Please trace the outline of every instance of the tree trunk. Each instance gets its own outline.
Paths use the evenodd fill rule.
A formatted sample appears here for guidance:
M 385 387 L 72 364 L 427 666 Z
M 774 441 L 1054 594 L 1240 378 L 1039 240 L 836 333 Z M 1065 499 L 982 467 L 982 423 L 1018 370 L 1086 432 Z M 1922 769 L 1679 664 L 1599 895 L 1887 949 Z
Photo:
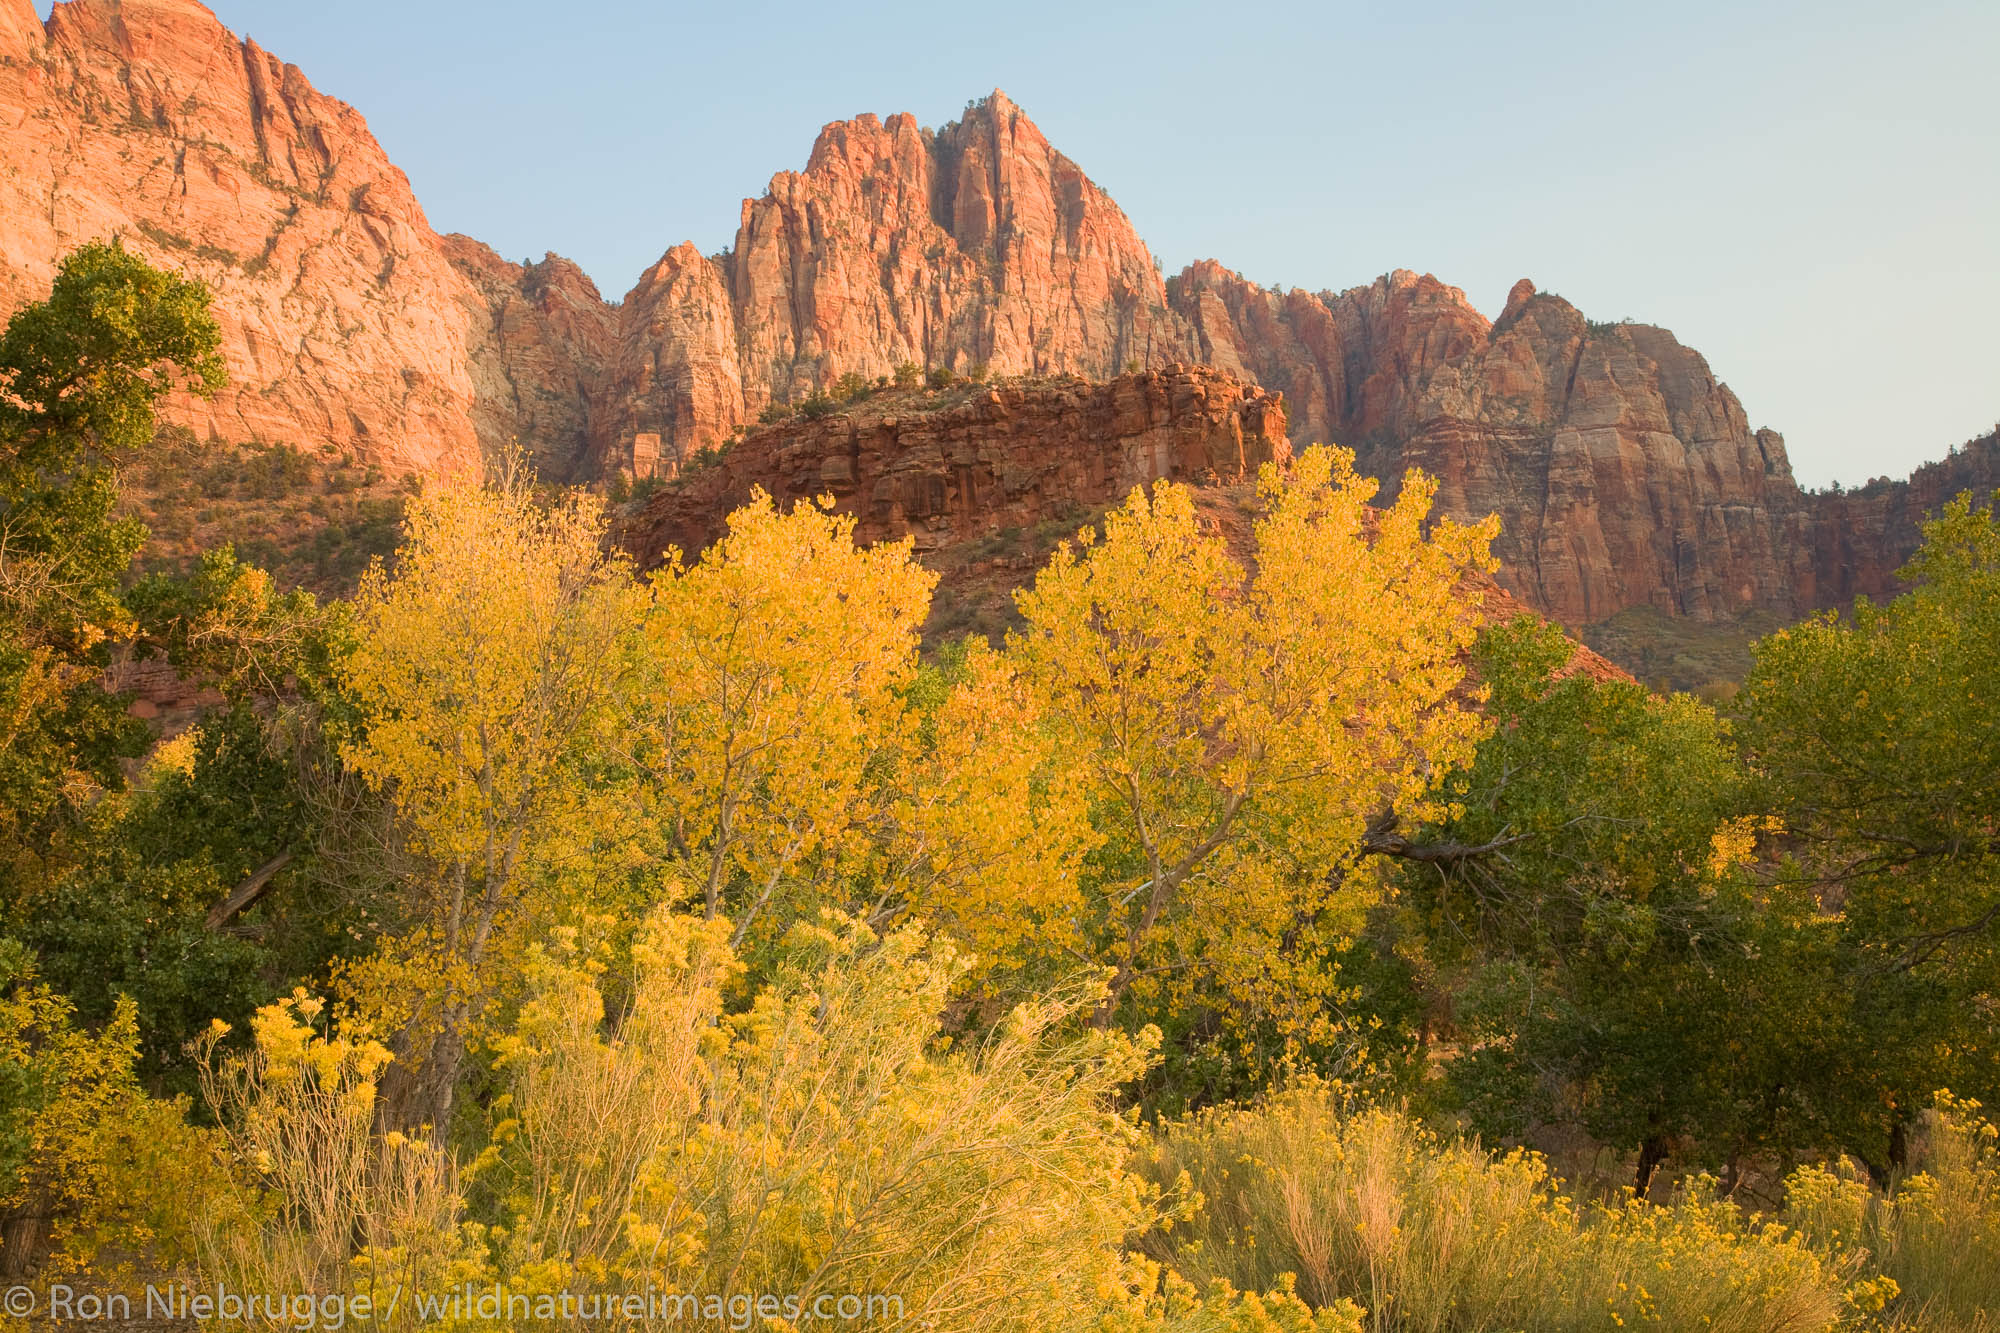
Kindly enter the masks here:
M 1641 1200 L 1647 1198 L 1652 1179 L 1657 1169 L 1664 1161 L 1668 1154 L 1667 1139 L 1661 1135 L 1655 1135 L 1646 1139 L 1640 1146 L 1633 1195 Z
M 443 1136 L 448 1129 L 458 1081 L 463 1067 L 466 1043 L 465 1034 L 467 1017 L 462 1006 L 452 1006 L 444 1016 L 419 1075 L 420 1090 L 416 1108 L 434 1135 Z
M 49 1220 L 47 1202 L 37 1191 L 26 1201 L 0 1214 L 0 1277 L 17 1278 L 26 1276 L 31 1270 L 46 1240 Z

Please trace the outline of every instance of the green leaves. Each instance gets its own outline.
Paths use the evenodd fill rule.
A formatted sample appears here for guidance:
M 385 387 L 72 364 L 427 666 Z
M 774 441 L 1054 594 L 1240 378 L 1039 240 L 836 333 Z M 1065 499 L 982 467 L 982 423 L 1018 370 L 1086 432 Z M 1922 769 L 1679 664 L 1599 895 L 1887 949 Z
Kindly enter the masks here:
M 140 581 L 125 597 L 143 632 L 142 651 L 163 651 L 180 675 L 214 681 L 229 697 L 274 696 L 304 684 L 322 691 L 330 688 L 331 666 L 349 619 L 345 605 L 337 603 L 324 608 L 303 588 L 279 593 L 268 572 L 237 560 L 230 545 L 204 553 L 196 569 L 185 578 L 154 574 Z
M 1891 1126 L 1908 1116 L 1939 1085 L 1982 1097 L 2000 1088 L 2000 1058 L 1988 1008 L 2000 984 L 2000 723 L 2000 524 L 1962 495 L 1925 527 L 1926 543 L 1904 572 L 1918 586 L 1884 607 L 1860 601 L 1849 623 L 1827 615 L 1773 635 L 1757 647 L 1755 668 L 1742 696 L 1750 751 L 1799 836 L 1793 875 L 1839 916 L 1840 941 L 1860 1042 L 1871 1056 L 1859 1064 L 1873 1103 L 1874 1162 L 1884 1161 Z
M 1761 891 L 1745 873 L 1767 821 L 1748 817 L 1757 798 L 1724 722 L 1689 696 L 1658 697 L 1632 682 L 1556 676 L 1572 649 L 1557 630 L 1525 618 L 1484 633 L 1474 659 L 1489 687 L 1496 728 L 1457 787 L 1463 812 L 1427 837 L 1477 846 L 1513 839 L 1497 854 L 1404 874 L 1404 900 L 1451 999 L 1463 1053 L 1451 1066 L 1451 1081 L 1487 1132 L 1518 1133 L 1531 1123 L 1575 1122 L 1603 1141 L 1630 1148 L 1672 1135 L 1693 1136 L 1699 1155 L 1721 1160 L 1755 1144 L 1819 1134 L 1825 1116 L 1799 1105 L 1789 1068 L 1824 1035 L 1809 1017 L 1827 1012 L 1828 972 L 1812 951 L 1818 924 L 1794 899 Z
M 219 331 L 202 284 L 155 269 L 114 242 L 84 245 L 65 259 L 48 300 L 19 310 L 0 339 L 0 439 L 7 443 L 12 468 L 57 471 L 69 469 L 87 446 L 105 456 L 142 445 L 153 437 L 155 403 L 175 389 L 210 396 L 225 383 Z
M 58 834 L 77 820 L 99 791 L 121 785 L 120 761 L 138 756 L 146 733 L 98 683 L 112 643 L 130 633 L 131 623 L 118 587 L 146 533 L 136 521 L 115 518 L 116 484 L 107 460 L 153 436 L 155 403 L 174 388 L 209 394 L 222 382 L 219 335 L 202 286 L 153 269 L 115 245 L 87 245 L 66 259 L 49 299 L 18 311 L 0 336 L 0 877 L 44 874 Z

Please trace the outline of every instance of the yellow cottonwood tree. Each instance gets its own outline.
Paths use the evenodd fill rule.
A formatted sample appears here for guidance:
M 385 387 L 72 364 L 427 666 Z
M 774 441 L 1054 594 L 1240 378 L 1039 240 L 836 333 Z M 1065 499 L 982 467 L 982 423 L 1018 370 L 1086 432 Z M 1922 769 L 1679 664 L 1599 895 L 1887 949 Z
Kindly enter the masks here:
M 613 852 L 627 833 L 631 776 L 608 763 L 644 606 L 645 594 L 626 564 L 603 555 L 602 520 L 581 495 L 541 507 L 523 477 L 510 473 L 492 487 L 451 484 L 413 500 L 395 570 L 371 569 L 355 598 L 355 644 L 342 665 L 344 689 L 362 719 L 357 734 L 343 746 L 342 759 L 394 802 L 401 834 L 419 867 L 411 873 L 414 927 L 388 949 L 396 962 L 415 969 L 403 979 L 422 999 L 403 1040 L 419 1086 L 412 1119 L 444 1124 L 464 1052 L 492 989 L 497 949 L 536 885 Z
M 1097 956 L 1117 969 L 1100 1023 L 1133 988 L 1170 1001 L 1217 994 L 1232 1013 L 1278 1019 L 1295 1036 L 1313 1036 L 1335 991 L 1326 956 L 1352 928 L 1355 894 L 1340 887 L 1374 814 L 1423 814 L 1439 776 L 1469 759 L 1482 724 L 1462 699 L 1463 653 L 1477 631 L 1478 606 L 1457 591 L 1467 570 L 1488 566 L 1492 525 L 1425 524 L 1435 484 L 1414 473 L 1386 512 L 1368 508 L 1377 486 L 1355 474 L 1348 451 L 1311 448 L 1287 468 L 1267 464 L 1258 483 L 1266 512 L 1255 524 L 1254 571 L 1238 566 L 1220 533 L 1204 530 L 1188 488 L 1161 483 L 1108 516 L 1103 537 L 1063 546 L 1019 604 L 1027 625 L 1008 641 L 1008 656 L 1035 692 L 1060 749 L 1082 770 L 1106 841 L 1071 909 Z
M 907 541 L 858 550 L 852 538 L 853 519 L 810 504 L 784 514 L 760 491 L 730 518 L 728 534 L 690 567 L 674 551 L 667 569 L 654 579 L 646 633 L 649 676 L 636 709 L 637 754 L 655 780 L 669 853 L 707 917 L 731 916 L 739 944 L 777 900 L 810 900 L 872 848 L 892 798 L 887 774 L 907 737 L 908 712 L 902 694 L 917 671 L 918 635 L 936 577 L 913 562 Z
M 982 969 L 1016 968 L 1054 949 L 1072 954 L 1083 947 L 1073 908 L 1083 856 L 1102 841 L 1089 822 L 1088 787 L 1077 766 L 1065 762 L 1032 683 L 1006 657 L 977 637 L 965 641 L 948 691 L 929 715 L 910 757 L 882 881 L 905 904 L 977 951 Z

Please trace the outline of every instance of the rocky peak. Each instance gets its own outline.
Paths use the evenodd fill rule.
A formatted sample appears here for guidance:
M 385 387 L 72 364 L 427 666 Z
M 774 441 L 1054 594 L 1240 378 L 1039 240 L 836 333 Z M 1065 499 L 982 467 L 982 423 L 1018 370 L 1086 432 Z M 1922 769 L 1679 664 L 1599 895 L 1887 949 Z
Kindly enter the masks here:
M 1006 374 L 1074 373 L 1105 379 L 1129 364 L 1193 360 L 1193 341 L 1167 308 L 1164 284 L 1128 218 L 1003 95 L 997 91 L 933 134 L 909 117 L 864 115 L 822 127 L 803 171 L 778 173 L 763 198 L 744 201 L 733 248 L 713 261 L 677 246 L 643 276 L 621 307 L 618 347 L 591 447 L 597 467 L 631 470 L 643 453 L 673 463 L 711 445 L 770 404 L 794 403 L 852 373 L 873 381 L 904 363 Z
M 44 27 L 31 0 L 0 0 L 0 61 L 19 61 L 29 59 L 41 50 L 44 42 Z
M 1537 293 L 1536 285 L 1531 279 L 1521 278 L 1511 287 L 1502 313 L 1495 322 L 1495 327 L 1503 326 L 1510 323 Z

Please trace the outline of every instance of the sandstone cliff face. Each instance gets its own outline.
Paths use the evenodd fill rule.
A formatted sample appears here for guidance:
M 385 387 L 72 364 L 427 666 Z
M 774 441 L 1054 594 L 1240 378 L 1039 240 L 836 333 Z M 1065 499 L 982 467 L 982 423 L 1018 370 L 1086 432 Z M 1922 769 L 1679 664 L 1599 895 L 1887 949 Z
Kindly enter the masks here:
M 45 294 L 61 257 L 82 242 L 115 237 L 151 261 L 199 276 L 215 290 L 232 383 L 215 402 L 177 404 L 176 415 L 205 435 L 339 447 L 393 469 L 445 471 L 477 467 L 483 449 L 547 424 L 570 428 L 580 408 L 552 408 L 533 391 L 518 411 L 499 390 L 529 381 L 558 394 L 569 378 L 567 366 L 539 381 L 546 355 L 517 356 L 498 326 L 486 291 L 455 269 L 410 191 L 354 109 L 315 90 L 299 69 L 234 36 L 195 0 L 68 0 L 41 25 L 27 0 L 0 0 L 0 314 Z M 536 442 L 542 452 L 574 456 L 581 440 Z
M 464 312 L 475 431 L 490 458 L 494 450 L 520 448 L 546 480 L 577 481 L 585 443 L 590 437 L 603 369 L 617 341 L 617 312 L 605 302 L 588 276 L 573 262 L 550 253 L 539 263 L 512 264 L 471 238 L 455 234 L 442 239 L 442 251 L 462 280 L 457 299 Z
M 1564 300 L 1517 283 L 1499 320 L 1489 325 L 1456 289 L 1403 271 L 1341 294 L 1267 293 L 1210 263 L 1189 269 L 1174 284 L 1175 306 L 1197 326 L 1206 358 L 1242 368 L 1268 386 L 1283 386 L 1303 434 L 1356 447 L 1359 465 L 1392 487 L 1407 468 L 1419 467 L 1440 479 L 1440 508 L 1457 516 L 1501 515 L 1501 583 L 1539 610 L 1580 626 L 1638 604 L 1708 620 L 1758 607 L 1793 612 L 1816 602 L 1804 544 L 1807 521 L 1779 436 L 1751 429 L 1740 404 L 1697 354 L 1650 325 L 1593 325 Z
M 1509 588 L 1568 624 L 1585 624 L 1642 604 L 1701 620 L 1728 617 L 1756 607 L 1792 613 L 1812 604 L 1810 584 L 1803 584 L 1803 516 L 1781 440 L 1771 432 L 1752 432 L 1736 397 L 1717 381 L 1702 358 L 1661 329 L 1637 325 L 1590 326 L 1569 303 L 1522 288 L 1482 348 L 1439 367 L 1415 398 L 1413 414 L 1391 427 L 1401 447 L 1369 450 L 1376 469 L 1417 466 L 1441 478 L 1441 503 L 1448 512 L 1499 512 L 1505 536 L 1496 546 Z
M 962 387 L 942 394 L 913 391 L 884 394 L 817 421 L 796 420 L 753 429 L 721 457 L 655 493 L 620 525 L 619 540 L 644 565 L 658 564 L 669 546 L 694 555 L 722 533 L 725 518 L 759 487 L 785 505 L 827 494 L 857 519 L 856 538 L 866 543 L 910 537 L 921 556 L 978 538 L 1086 513 L 1122 502 L 1133 487 L 1159 479 L 1215 483 L 1242 482 L 1262 463 L 1288 454 L 1286 420 L 1277 397 L 1210 368 L 1176 366 L 1093 383 L 1076 380 L 1023 380 Z
M 1881 601 L 1905 590 L 1896 573 L 1921 544 L 1921 523 L 1963 492 L 1969 492 L 1978 505 L 2000 500 L 2000 429 L 1955 448 L 1947 458 L 1918 467 L 1907 480 L 1878 479 L 1857 490 L 1839 493 L 1819 492 L 1808 495 L 1813 586 L 1817 605 L 1842 606 L 1860 594 Z
M 44 34 L 42 21 L 38 18 L 31 0 L 0 0 L 0 61 L 12 61 L 30 58 L 41 46 Z
M 1413 416 L 1413 400 L 1437 368 L 1483 347 L 1490 325 L 1458 291 L 1429 276 L 1399 271 L 1342 294 L 1263 290 L 1212 261 L 1201 261 L 1178 275 L 1169 288 L 1172 307 L 1193 326 L 1203 360 L 1250 376 L 1286 395 L 1297 439 L 1354 445 L 1361 438 L 1402 430 Z

